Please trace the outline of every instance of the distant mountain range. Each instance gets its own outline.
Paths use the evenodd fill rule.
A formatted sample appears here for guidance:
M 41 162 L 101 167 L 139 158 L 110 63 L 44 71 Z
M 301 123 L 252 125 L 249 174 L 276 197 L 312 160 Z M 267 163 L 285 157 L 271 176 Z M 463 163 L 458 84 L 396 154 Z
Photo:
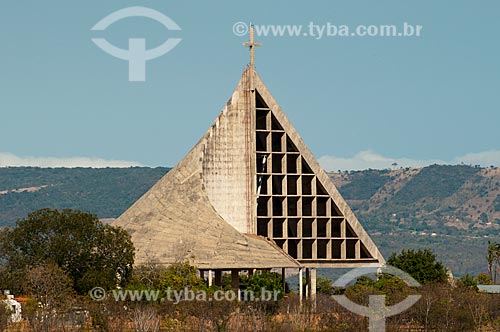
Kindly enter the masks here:
M 55 208 L 59 209 L 70 208 L 96 213 L 99 218 L 116 218 L 132 204 L 154 184 L 160 178 L 168 172 L 169 168 L 147 168 L 143 167 L 123 168 L 47 168 L 15 167 L 13 168 L 0 168 L 0 226 L 14 225 L 16 220 L 26 217 L 29 212 L 43 208 Z
M 386 257 L 394 251 L 398 252 L 403 248 L 431 248 L 446 265 L 457 275 L 468 273 L 476 274 L 486 270 L 486 248 L 488 240 L 500 241 L 500 169 L 465 166 L 444 166 L 434 165 L 419 169 L 368 170 L 339 173 L 330 173 L 331 178 Z M 96 213 L 100 219 L 116 218 L 133 203 L 170 169 L 145 167 L 93 169 L 87 168 L 46 168 L 16 167 L 12 168 L 0 168 L 0 226 L 13 226 L 18 219 L 25 218 L 29 212 L 42 208 L 72 208 Z
M 486 249 L 488 241 L 500 241 L 500 169 L 491 167 L 487 168 L 473 167 L 464 165 L 450 166 L 433 165 L 423 168 L 403 168 L 391 170 L 371 170 L 342 173 L 330 173 L 331 178 L 386 257 L 393 251 L 399 251 L 403 248 L 431 248 L 446 265 L 457 275 L 468 273 L 475 274 L 486 271 Z

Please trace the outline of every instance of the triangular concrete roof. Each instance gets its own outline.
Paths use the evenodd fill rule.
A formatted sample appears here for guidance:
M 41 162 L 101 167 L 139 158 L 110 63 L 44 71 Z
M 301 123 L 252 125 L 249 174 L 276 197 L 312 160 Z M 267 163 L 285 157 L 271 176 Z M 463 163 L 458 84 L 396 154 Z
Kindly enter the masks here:
M 296 267 L 301 263 L 311 267 L 347 267 L 363 265 L 378 265 L 384 263 L 384 259 L 349 207 L 302 140 L 260 78 L 253 67 L 248 67 L 244 72 L 235 91 L 208 131 L 179 164 L 168 173 L 131 207 L 113 223 L 130 231 L 136 250 L 136 264 L 151 262 L 170 264 L 180 260 L 189 259 L 201 269 Z M 286 239 L 282 241 L 266 234 L 277 242 L 258 235 L 258 222 L 262 221 L 257 212 L 259 199 L 274 199 L 272 195 L 267 198 L 257 191 L 258 181 L 256 141 L 256 98 L 263 99 L 269 112 L 282 127 L 282 131 L 295 145 L 300 155 L 311 169 L 314 176 L 327 192 L 321 199 L 328 198 L 341 217 L 334 217 L 329 212 L 327 218 L 317 217 L 332 224 L 342 217 L 344 243 L 341 257 L 336 260 L 328 253 L 329 260 L 304 260 L 299 257 L 292 258 L 287 252 Z M 346 255 L 346 242 L 357 240 L 356 255 L 350 259 Z M 335 238 L 331 231 L 328 239 L 318 239 L 317 241 L 329 241 L 330 251 Z M 346 240 L 346 227 L 355 235 L 355 239 Z M 277 216 L 269 216 L 271 222 Z M 362 246 L 364 257 L 360 256 Z

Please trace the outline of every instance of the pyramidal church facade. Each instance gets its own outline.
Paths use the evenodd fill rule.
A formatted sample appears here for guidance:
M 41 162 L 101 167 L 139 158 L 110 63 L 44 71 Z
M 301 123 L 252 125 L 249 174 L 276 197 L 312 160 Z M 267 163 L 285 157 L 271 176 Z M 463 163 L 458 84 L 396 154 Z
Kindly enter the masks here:
M 207 132 L 184 158 L 113 223 L 129 231 L 136 249 L 136 264 L 153 263 L 167 265 L 187 260 L 197 267 L 202 277 L 208 279 L 208 283 L 220 284 L 222 272 L 231 272 L 233 284 L 236 288 L 240 271 L 250 273 L 260 269 L 281 269 L 284 278 L 286 269 L 299 269 L 299 288 L 301 295 L 314 296 L 316 291 L 316 268 L 331 268 L 377 267 L 385 264 L 384 258 L 338 191 L 260 78 L 254 67 L 254 37 L 252 28 L 249 42 L 244 44 L 250 48 L 250 65 L 245 69 L 233 94 Z M 301 284 L 304 270 L 306 275 L 306 288 Z

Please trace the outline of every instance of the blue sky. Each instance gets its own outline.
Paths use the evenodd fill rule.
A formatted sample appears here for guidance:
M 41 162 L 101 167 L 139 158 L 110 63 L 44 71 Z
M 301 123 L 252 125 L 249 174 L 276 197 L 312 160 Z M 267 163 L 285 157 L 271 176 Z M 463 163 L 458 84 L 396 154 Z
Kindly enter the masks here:
M 154 166 L 174 166 L 206 131 L 232 92 L 248 60 L 248 50 L 241 45 L 248 36 L 236 36 L 231 29 L 236 22 L 252 22 L 257 25 L 287 25 L 330 24 L 350 26 L 410 23 L 423 26 L 421 38 L 351 37 L 258 37 L 264 45 L 256 51 L 256 67 L 269 88 L 314 154 L 327 169 L 384 168 L 395 162 L 405 166 L 420 166 L 432 163 L 500 164 L 500 109 L 499 105 L 500 71 L 500 3 L 494 0 L 476 1 L 317 1 L 313 2 L 267 1 L 103 1 L 39 1 L 3 0 L 0 4 L 0 166 L 18 165 L 69 166 L 121 166 L 135 164 Z M 90 40 L 101 36 L 118 47 L 127 48 L 129 38 L 146 38 L 148 48 L 159 45 L 169 38 L 182 38 L 180 44 L 165 56 L 147 62 L 147 82 L 128 82 L 128 63 L 106 54 Z M 157 22 L 146 18 L 129 18 L 115 23 L 105 31 L 91 31 L 93 25 L 112 12 L 130 6 L 145 6 L 161 12 L 176 22 L 182 30 L 170 31 Z

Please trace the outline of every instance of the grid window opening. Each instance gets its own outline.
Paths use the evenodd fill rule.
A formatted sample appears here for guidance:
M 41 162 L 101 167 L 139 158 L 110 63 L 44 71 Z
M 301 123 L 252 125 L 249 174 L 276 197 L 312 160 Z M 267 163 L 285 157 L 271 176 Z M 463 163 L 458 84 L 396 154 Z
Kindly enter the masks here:
M 302 224 L 302 237 L 312 237 L 313 235 L 313 229 L 314 219 L 306 218 L 304 218 Z
M 283 202 L 284 198 L 282 197 L 273 197 L 272 201 L 273 205 L 273 216 L 283 216 Z
M 269 219 L 265 219 L 259 218 L 257 221 L 257 235 L 267 237 L 269 236 L 268 231 L 268 227 Z
M 303 240 L 303 248 L 302 258 L 305 259 L 312 259 L 313 257 L 313 248 L 314 240 Z
M 318 219 L 317 222 L 317 236 L 320 237 L 327 237 L 327 228 L 329 220 L 330 219 Z
M 298 202 L 299 198 L 297 197 L 289 197 L 288 199 L 287 197 L 287 202 L 288 216 L 298 216 Z
M 332 258 L 335 259 L 342 259 L 342 247 L 343 241 L 341 240 L 332 240 Z
M 274 114 L 271 113 L 271 129 L 274 130 L 278 130 L 282 131 L 283 129 L 283 128 L 275 117 Z
M 261 196 L 258 198 L 257 211 L 257 215 L 260 216 L 268 216 L 268 209 L 269 197 L 265 197 Z
M 283 234 L 283 229 L 284 219 L 273 219 L 273 238 L 280 238 L 284 237 Z
M 273 132 L 272 135 L 272 152 L 283 152 L 282 145 L 282 141 L 283 133 L 277 132 Z
M 267 150 L 267 142 L 269 134 L 266 132 L 260 132 L 260 131 L 256 133 L 256 149 L 257 151 L 266 152 Z
M 295 238 L 299 237 L 298 231 L 299 219 L 290 219 L 290 217 L 287 221 L 287 234 L 289 238 Z
M 303 197 L 302 200 L 302 215 L 305 216 L 310 216 L 314 215 L 312 213 L 313 197 Z
M 267 116 L 269 112 L 270 111 L 264 110 L 257 110 L 256 113 L 256 129 L 259 130 L 267 130 Z
M 317 243 L 317 258 L 320 259 L 326 259 L 327 257 L 328 243 L 330 242 L 327 240 L 318 240 Z
M 288 242 L 288 253 L 292 258 L 297 259 L 298 259 L 298 248 L 300 241 L 301 240 L 293 240 L 289 239 Z
M 346 258 L 349 259 L 355 259 L 356 257 L 356 248 L 357 240 L 346 240 Z

